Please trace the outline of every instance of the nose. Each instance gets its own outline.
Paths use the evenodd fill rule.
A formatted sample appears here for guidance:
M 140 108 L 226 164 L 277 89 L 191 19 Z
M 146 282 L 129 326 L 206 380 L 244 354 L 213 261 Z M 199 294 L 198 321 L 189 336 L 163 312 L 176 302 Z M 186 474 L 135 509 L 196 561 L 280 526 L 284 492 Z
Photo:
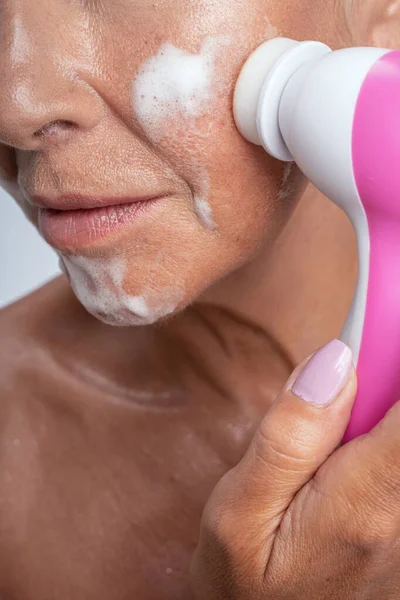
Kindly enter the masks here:
M 88 131 L 99 123 L 103 110 L 103 102 L 90 83 L 95 71 L 93 42 L 90 38 L 90 27 L 85 28 L 84 15 L 75 8 L 71 8 L 71 3 L 58 0 L 4 0 L 6 7 L 0 7 L 0 142 L 21 150 L 38 150 L 50 144 L 59 143 L 80 131 Z

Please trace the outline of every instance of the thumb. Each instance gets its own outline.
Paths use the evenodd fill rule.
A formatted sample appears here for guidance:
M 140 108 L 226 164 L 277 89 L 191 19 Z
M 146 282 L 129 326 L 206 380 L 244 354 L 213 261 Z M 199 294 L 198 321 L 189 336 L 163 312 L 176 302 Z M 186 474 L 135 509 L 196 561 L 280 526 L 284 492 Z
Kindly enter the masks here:
M 320 349 L 296 369 L 280 394 L 267 413 L 258 430 L 245 457 L 238 466 L 236 476 L 241 477 L 246 473 L 246 480 L 254 482 L 254 492 L 246 490 L 256 503 L 262 498 L 271 518 L 281 514 L 288 507 L 296 493 L 312 478 L 317 470 L 340 443 L 348 423 L 356 392 L 356 377 L 352 362 L 352 351 L 342 342 L 335 339 Z
M 333 340 L 319 350 L 296 369 L 261 423 L 246 454 L 239 464 L 223 478 L 211 497 L 211 504 L 219 515 L 229 512 L 241 515 L 242 523 L 250 523 L 253 536 L 255 527 L 264 541 L 275 531 L 280 520 L 296 494 L 314 475 L 317 470 L 340 443 L 349 420 L 356 390 L 356 377 L 352 362 L 352 351 L 339 340 Z
M 242 461 L 221 479 L 211 496 L 203 514 L 199 544 L 192 563 L 192 574 L 198 590 L 204 591 L 204 598 L 227 598 L 227 580 L 231 589 L 243 590 L 243 581 L 248 592 L 242 596 L 238 593 L 236 597 L 249 597 L 248 591 L 265 577 L 265 570 L 270 558 L 277 531 L 286 512 L 298 491 L 313 478 L 316 471 L 340 443 L 349 419 L 356 390 L 356 378 L 350 349 L 338 340 L 333 340 L 313 355 L 296 369 L 280 394 L 268 411 Z

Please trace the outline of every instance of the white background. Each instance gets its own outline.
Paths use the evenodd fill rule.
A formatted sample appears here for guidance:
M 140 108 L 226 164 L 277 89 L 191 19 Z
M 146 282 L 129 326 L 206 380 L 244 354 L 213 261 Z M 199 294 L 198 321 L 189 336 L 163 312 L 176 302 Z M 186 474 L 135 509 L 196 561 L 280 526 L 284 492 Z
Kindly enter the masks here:
M 33 227 L 28 221 L 16 203 L 4 190 L 0 188 L 0 307 L 5 305 L 26 294 L 58 274 L 58 258 L 51 248 L 42 240 Z

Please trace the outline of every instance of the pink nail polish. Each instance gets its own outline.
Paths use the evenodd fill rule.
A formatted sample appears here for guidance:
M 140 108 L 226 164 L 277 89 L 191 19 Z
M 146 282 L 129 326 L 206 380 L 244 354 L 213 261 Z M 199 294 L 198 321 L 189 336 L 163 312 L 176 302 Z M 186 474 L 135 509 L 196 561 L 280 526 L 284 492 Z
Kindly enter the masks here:
M 300 374 L 292 387 L 292 392 L 305 401 L 319 406 L 323 406 L 328 404 L 334 400 L 342 390 L 347 382 L 352 369 L 352 353 L 349 347 L 342 342 L 336 339 L 331 341 L 312 356 Z

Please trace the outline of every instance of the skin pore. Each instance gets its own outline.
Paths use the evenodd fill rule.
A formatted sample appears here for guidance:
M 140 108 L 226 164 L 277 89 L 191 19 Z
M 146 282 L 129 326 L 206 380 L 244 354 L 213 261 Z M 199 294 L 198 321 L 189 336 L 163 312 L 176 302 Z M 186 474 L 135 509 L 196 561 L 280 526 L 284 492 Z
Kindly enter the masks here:
M 250 52 L 266 38 L 277 34 L 300 39 L 320 39 L 334 48 L 351 44 L 351 18 L 342 2 L 306 0 L 118 0 L 79 3 L 62 0 L 3 0 L 0 4 L 0 165 L 9 190 L 59 253 L 66 275 L 1 313 L 0 386 L 0 528 L 0 595 L 5 598 L 190 599 L 187 570 L 197 539 L 200 514 L 215 483 L 241 457 L 256 426 L 295 364 L 340 331 L 350 304 L 357 272 L 354 234 L 345 216 L 315 190 L 308 188 L 296 168 L 278 163 L 240 137 L 232 117 L 232 95 L 237 75 Z M 76 229 L 73 218 L 65 229 L 46 227 L 32 196 L 39 195 L 52 199 L 68 193 L 106 197 L 158 195 L 161 199 L 123 228 L 113 229 L 118 211 L 104 218 L 110 234 L 96 238 L 95 231 Z M 166 86 L 158 88 L 151 75 L 164 73 Z M 146 327 L 112 327 L 107 324 L 151 325 Z

